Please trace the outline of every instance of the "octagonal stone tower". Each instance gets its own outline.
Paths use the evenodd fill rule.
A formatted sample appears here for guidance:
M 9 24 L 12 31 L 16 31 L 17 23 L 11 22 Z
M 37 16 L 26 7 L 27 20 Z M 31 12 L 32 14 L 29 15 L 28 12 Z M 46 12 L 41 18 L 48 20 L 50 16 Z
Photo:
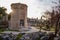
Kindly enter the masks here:
M 12 3 L 11 6 L 12 11 L 11 16 L 10 25 L 10 29 L 16 30 L 17 29 L 24 28 L 25 27 L 26 29 L 27 25 L 27 5 L 26 4 L 16 3 Z

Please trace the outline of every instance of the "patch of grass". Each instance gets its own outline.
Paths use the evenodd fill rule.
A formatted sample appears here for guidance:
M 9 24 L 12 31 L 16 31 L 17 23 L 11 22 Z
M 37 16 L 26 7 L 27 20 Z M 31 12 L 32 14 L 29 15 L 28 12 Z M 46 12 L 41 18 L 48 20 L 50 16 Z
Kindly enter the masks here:
M 50 28 L 50 31 L 55 31 L 55 28 Z
M 7 29 L 0 28 L 0 33 L 6 30 Z
M 20 40 L 20 39 L 23 35 L 22 34 L 18 34 L 16 40 Z
M 42 27 L 43 30 L 47 30 L 47 28 L 46 27 Z

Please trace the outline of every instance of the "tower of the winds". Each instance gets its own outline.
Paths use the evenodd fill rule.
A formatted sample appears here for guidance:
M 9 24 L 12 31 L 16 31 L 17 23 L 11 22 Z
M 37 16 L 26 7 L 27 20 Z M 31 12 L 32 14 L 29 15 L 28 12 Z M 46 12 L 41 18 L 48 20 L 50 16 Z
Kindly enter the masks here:
M 15 30 L 15 29 L 19 29 L 22 28 L 27 27 L 27 5 L 26 4 L 16 3 L 12 3 L 11 6 L 12 11 L 11 14 L 10 27 L 8 28 Z

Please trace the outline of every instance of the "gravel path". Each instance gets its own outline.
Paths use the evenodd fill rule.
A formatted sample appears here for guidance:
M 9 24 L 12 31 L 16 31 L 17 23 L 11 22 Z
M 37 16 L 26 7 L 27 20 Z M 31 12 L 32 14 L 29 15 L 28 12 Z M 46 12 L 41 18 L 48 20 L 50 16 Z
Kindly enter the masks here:
M 14 34 L 25 33 L 29 33 L 38 32 L 40 30 L 35 28 L 36 27 L 32 27 L 29 29 L 24 28 L 20 29 L 21 31 L 22 32 L 12 31 L 5 31 L 1 33 L 7 33 L 7 34 L 11 33 Z M 24 31 L 23 32 L 23 30 L 24 30 Z M 27 31 L 26 32 L 26 30 L 27 30 Z

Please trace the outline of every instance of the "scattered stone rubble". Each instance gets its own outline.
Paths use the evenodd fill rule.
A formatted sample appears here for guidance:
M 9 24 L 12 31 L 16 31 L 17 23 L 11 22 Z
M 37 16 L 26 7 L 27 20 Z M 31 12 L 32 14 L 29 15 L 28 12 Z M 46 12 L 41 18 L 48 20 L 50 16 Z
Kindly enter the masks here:
M 34 33 L 30 33 L 24 34 L 26 33 L 20 34 L 23 36 L 18 40 L 60 40 L 60 36 L 56 36 L 55 38 L 53 33 L 48 34 L 45 32 L 36 32 Z M 15 35 L 11 33 L 12 34 L 0 34 L 0 40 L 16 40 L 17 36 L 18 35 Z

